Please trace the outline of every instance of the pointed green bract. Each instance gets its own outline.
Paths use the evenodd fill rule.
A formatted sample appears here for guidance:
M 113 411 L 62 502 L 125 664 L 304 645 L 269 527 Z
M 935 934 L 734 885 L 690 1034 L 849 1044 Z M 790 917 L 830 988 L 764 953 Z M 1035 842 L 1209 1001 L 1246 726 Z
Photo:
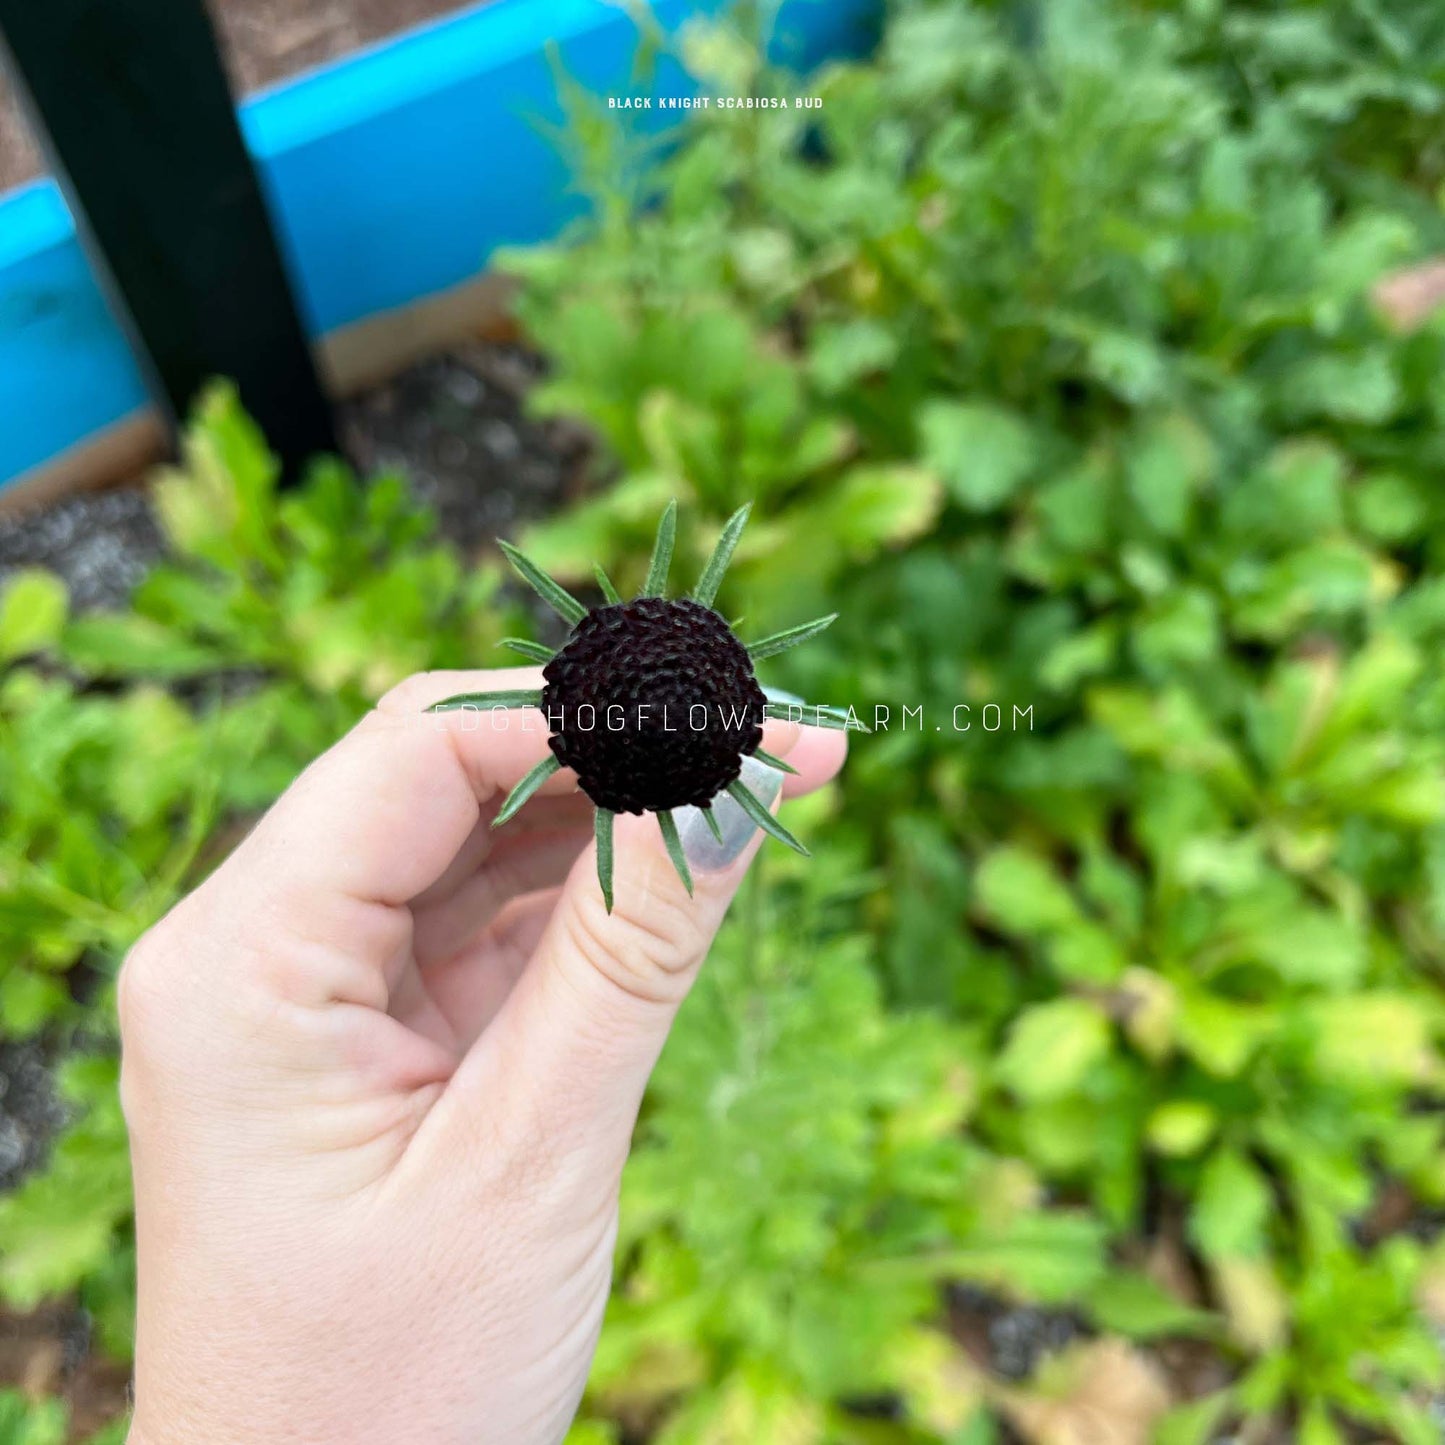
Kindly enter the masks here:
M 586 609 L 580 602 L 509 543 L 499 538 L 498 546 L 521 577 L 561 616 L 570 624 L 574 626 L 586 615 Z
M 739 779 L 728 785 L 727 792 L 759 828 L 805 857 L 811 856 L 809 850 L 796 839 Z
M 838 709 L 813 705 L 771 701 L 766 704 L 766 718 L 798 722 L 803 725 L 835 730 L 848 730 L 871 733 L 871 728 L 856 717 Z
M 430 705 L 425 711 L 436 713 L 452 710 L 533 707 L 541 706 L 541 689 L 520 689 L 458 694 Z
M 758 761 L 769 767 L 787 774 L 798 776 L 798 770 L 794 768 L 785 761 L 773 755 L 758 746 L 751 755 Z
M 561 765 L 555 756 L 549 753 L 547 757 L 524 776 L 508 796 L 492 825 L 498 827 L 509 821 L 553 774 L 560 770 Z
M 509 649 L 531 660 L 545 663 L 551 661 L 555 655 L 555 651 L 543 644 L 521 638 L 503 638 L 498 645 Z
M 672 862 L 689 895 L 693 894 L 693 881 L 682 846 L 675 820 L 671 811 L 661 811 L 657 814 L 662 835 Z
M 705 606 L 712 607 L 720 585 L 750 512 L 751 504 L 746 504 L 733 514 L 725 525 L 714 550 L 692 594 L 694 600 Z
M 608 810 L 598 807 L 595 811 L 594 830 L 596 843 L 598 880 L 608 914 L 613 910 L 613 832 L 614 814 Z
M 747 645 L 748 654 L 754 662 L 777 654 L 808 640 L 824 631 L 839 615 L 834 613 L 774 634 Z
M 720 844 L 723 842 L 722 830 L 716 816 L 715 809 L 711 805 L 700 810 L 715 841 Z
M 640 596 L 647 597 L 661 597 L 665 594 L 667 579 L 675 544 L 677 509 L 677 502 L 674 498 L 669 503 L 660 520 L 648 574 Z
M 623 600 L 620 594 L 601 564 L 594 564 L 593 573 L 599 587 L 602 592 L 607 603 L 611 605 L 620 605 Z

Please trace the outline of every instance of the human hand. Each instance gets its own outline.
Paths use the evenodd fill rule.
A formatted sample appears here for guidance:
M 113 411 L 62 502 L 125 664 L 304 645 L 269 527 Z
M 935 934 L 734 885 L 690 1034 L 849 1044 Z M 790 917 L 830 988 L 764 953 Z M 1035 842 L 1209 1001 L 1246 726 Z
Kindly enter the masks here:
M 133 1445 L 541 1445 L 562 1439 L 580 1398 L 608 1294 L 620 1175 L 646 1079 L 760 837 L 729 799 L 717 808 L 734 861 L 724 865 L 701 829 L 690 899 L 669 860 L 653 817 L 617 818 L 615 911 L 605 912 L 590 844 L 592 807 L 564 770 L 504 829 L 489 827 L 509 789 L 545 754 L 541 714 L 423 713 L 426 705 L 453 692 L 538 685 L 535 669 L 412 677 L 299 778 L 218 871 L 139 942 L 121 973 L 122 1090 L 135 1172 L 139 1289 Z M 816 789 L 842 765 L 843 735 L 773 722 L 763 745 L 798 769 L 785 794 Z

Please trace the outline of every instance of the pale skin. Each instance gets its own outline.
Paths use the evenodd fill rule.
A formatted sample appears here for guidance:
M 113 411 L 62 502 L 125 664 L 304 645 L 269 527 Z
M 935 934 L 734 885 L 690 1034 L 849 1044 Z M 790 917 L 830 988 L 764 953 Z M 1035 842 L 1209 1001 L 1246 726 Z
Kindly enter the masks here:
M 135 1409 L 129 1445 L 551 1445 L 563 1438 L 580 1400 L 609 1288 L 620 1179 L 644 1085 L 759 840 L 719 872 L 698 872 L 689 898 L 650 818 L 617 818 L 615 910 L 607 915 L 596 880 L 591 805 L 564 770 L 504 829 L 489 827 L 509 789 L 545 755 L 545 729 L 471 714 L 424 715 L 426 704 L 454 693 L 539 685 L 534 668 L 412 677 L 303 774 L 220 868 L 137 945 L 121 973 L 122 1093 L 134 1159 L 139 1284 Z M 784 796 L 816 789 L 842 765 L 842 734 L 769 723 L 763 746 L 798 769 Z

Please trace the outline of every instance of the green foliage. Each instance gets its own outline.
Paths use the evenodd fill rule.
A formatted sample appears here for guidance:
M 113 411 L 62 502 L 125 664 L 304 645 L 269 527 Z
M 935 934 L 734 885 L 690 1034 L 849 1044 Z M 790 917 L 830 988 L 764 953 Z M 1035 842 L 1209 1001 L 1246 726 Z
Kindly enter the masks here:
M 66 1438 L 66 1412 L 60 1402 L 48 1401 L 33 1404 L 15 1390 L 0 1391 L 0 1445 L 64 1445 Z
M 907 1390 L 910 1332 L 935 1317 L 941 1284 L 963 1278 L 1026 1299 L 1062 1300 L 1075 1297 L 1104 1275 L 1101 1231 L 1082 1215 L 1038 1209 L 1036 1180 L 960 1132 L 977 1104 L 978 1042 L 936 1014 L 888 1012 L 867 957 L 868 941 L 855 933 L 817 934 L 816 919 L 848 878 L 845 859 L 785 865 L 793 881 L 768 890 L 755 878 L 741 919 L 726 930 L 679 1019 L 655 1078 L 624 1188 L 619 1258 L 627 1263 L 614 1297 L 592 1383 L 595 1402 L 621 1418 L 653 1417 L 662 1442 L 712 1439 L 722 1417 L 808 1416 L 822 1429 L 847 1432 L 856 1425 L 838 1400 Z
M 1158 1438 L 1200 1445 L 1239 1424 L 1318 1445 L 1362 1432 L 1411 1444 L 1439 1438 L 1426 1407 L 1442 1365 L 1420 1304 L 1445 1297 L 1445 1258 L 1425 1230 L 1378 1226 L 1380 1200 L 1404 1197 L 1417 1224 L 1445 1203 L 1445 684 L 1431 664 L 1445 641 L 1444 326 L 1390 333 L 1367 300 L 1384 271 L 1443 247 L 1445 23 L 1431 0 L 1350 6 L 1101 0 L 1028 5 L 896 0 L 876 54 L 808 80 L 823 108 L 696 111 L 675 149 L 641 145 L 569 85 L 597 214 L 567 242 L 511 257 L 523 321 L 552 362 L 536 408 L 585 419 L 603 441 L 605 485 L 523 539 L 539 566 L 584 585 L 599 561 L 627 592 L 644 583 L 655 518 L 673 495 L 683 504 L 677 576 L 696 576 L 736 508 L 754 507 L 719 606 L 786 625 L 836 610 L 841 618 L 811 647 L 766 660 L 766 676 L 869 721 L 838 796 L 820 800 L 815 859 L 769 858 L 769 885 L 746 893 L 661 1062 L 626 1180 L 617 1287 L 577 1445 L 921 1445 L 995 1440 L 994 1412 L 1017 1404 L 948 1335 L 943 1289 L 956 1283 L 1067 1307 L 1101 1330 L 1142 1342 L 1191 1333 L 1220 1352 L 1228 1383 L 1175 1409 Z M 334 463 L 289 495 L 230 395 L 215 393 L 159 499 L 174 553 L 121 616 L 72 618 L 54 581 L 26 573 L 0 602 L 0 799 L 0 1026 L 10 1035 L 78 1027 L 83 980 L 106 976 L 128 941 L 221 854 L 226 827 L 262 805 L 384 687 L 415 667 L 484 663 L 505 632 L 495 567 L 464 569 L 388 480 L 361 487 Z M 45 1173 L 0 1206 L 0 1292 L 16 1302 L 77 1287 L 123 1352 L 128 1198 L 104 1040 L 65 1075 L 80 1116 Z M 717 92 L 800 93 L 730 27 L 690 27 L 679 58 Z M 1137 1265 L 1163 1252 L 1168 1288 Z
M 247 819 L 271 802 L 311 757 L 334 741 L 381 691 L 415 670 L 489 661 L 509 615 L 496 598 L 499 568 L 464 566 L 393 477 L 362 487 L 338 461 L 323 462 L 292 492 L 278 492 L 276 466 L 230 390 L 218 387 L 204 401 L 187 436 L 185 467 L 161 477 L 155 491 L 172 559 L 145 578 L 126 612 L 70 617 L 64 587 L 47 573 L 21 572 L 0 598 L 0 750 L 0 1034 L 11 1039 L 44 1034 L 78 1046 L 58 1081 L 74 1122 L 55 1144 L 47 1168 L 0 1201 L 0 1299 L 25 1310 L 49 1295 L 76 1292 L 91 1314 L 101 1346 L 123 1358 L 129 1351 L 133 1297 L 129 1166 L 116 1086 L 111 980 L 128 946 L 218 861 Z M 23 1442 L 49 1440 L 44 1409 L 1 1423 Z
M 1445 29 L 1436 6 L 1062 4 L 1036 7 L 900 0 L 873 59 L 829 67 L 806 86 L 823 108 L 698 112 L 681 147 L 654 166 L 646 209 L 517 258 L 523 318 L 554 363 L 536 406 L 588 419 L 622 469 L 601 494 L 527 538 L 553 567 L 634 566 L 659 495 L 715 516 L 755 496 L 757 521 L 723 602 L 727 611 L 838 609 L 843 618 L 809 654 L 775 664 L 788 687 L 892 718 L 853 751 L 846 808 L 819 861 L 846 847 L 875 880 L 856 910 L 893 1006 L 938 1008 L 975 1074 L 965 1143 L 1047 1182 L 1061 1204 L 1086 1202 L 1121 1244 L 1176 1214 L 1199 1301 L 1079 1280 L 1072 1293 L 1112 1329 L 1194 1328 L 1203 1302 L 1238 1383 L 1194 1412 L 1198 1440 L 1232 1415 L 1298 1416 L 1303 1439 L 1342 1439 L 1345 1422 L 1419 1439 L 1440 1362 L 1417 1306 L 1427 1254 L 1401 1236 L 1366 1245 L 1357 1227 L 1387 1186 L 1426 1210 L 1442 1202 L 1445 755 L 1439 742 L 1445 699 L 1429 660 L 1442 641 L 1445 523 L 1430 481 L 1441 465 L 1443 329 L 1392 335 L 1373 313 L 1367 291 L 1387 270 L 1438 248 Z M 715 24 L 690 31 L 681 53 L 706 87 L 796 95 L 741 36 Z M 843 1383 L 817 1378 L 798 1387 L 828 1409 Z M 987 702 L 1010 721 L 989 731 Z

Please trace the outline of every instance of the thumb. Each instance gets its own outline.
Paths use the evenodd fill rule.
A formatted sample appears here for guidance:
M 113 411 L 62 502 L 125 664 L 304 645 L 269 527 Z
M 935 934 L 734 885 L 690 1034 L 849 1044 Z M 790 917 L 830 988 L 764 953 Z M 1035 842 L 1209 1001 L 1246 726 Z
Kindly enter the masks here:
M 504 1007 L 453 1077 L 446 1100 L 462 1122 L 503 1097 L 556 1145 L 568 1140 L 589 1140 L 613 1154 L 626 1148 L 645 1085 L 672 1024 L 762 838 L 758 828 L 730 797 L 713 804 L 723 841 L 716 841 L 698 809 L 680 809 L 674 814 L 694 885 L 691 897 L 674 867 L 654 817 L 618 815 L 614 824 L 614 902 L 609 914 L 597 880 L 595 849 L 588 849 L 575 863 L 537 949 Z M 781 774 L 745 758 L 743 782 L 770 808 L 781 793 Z

